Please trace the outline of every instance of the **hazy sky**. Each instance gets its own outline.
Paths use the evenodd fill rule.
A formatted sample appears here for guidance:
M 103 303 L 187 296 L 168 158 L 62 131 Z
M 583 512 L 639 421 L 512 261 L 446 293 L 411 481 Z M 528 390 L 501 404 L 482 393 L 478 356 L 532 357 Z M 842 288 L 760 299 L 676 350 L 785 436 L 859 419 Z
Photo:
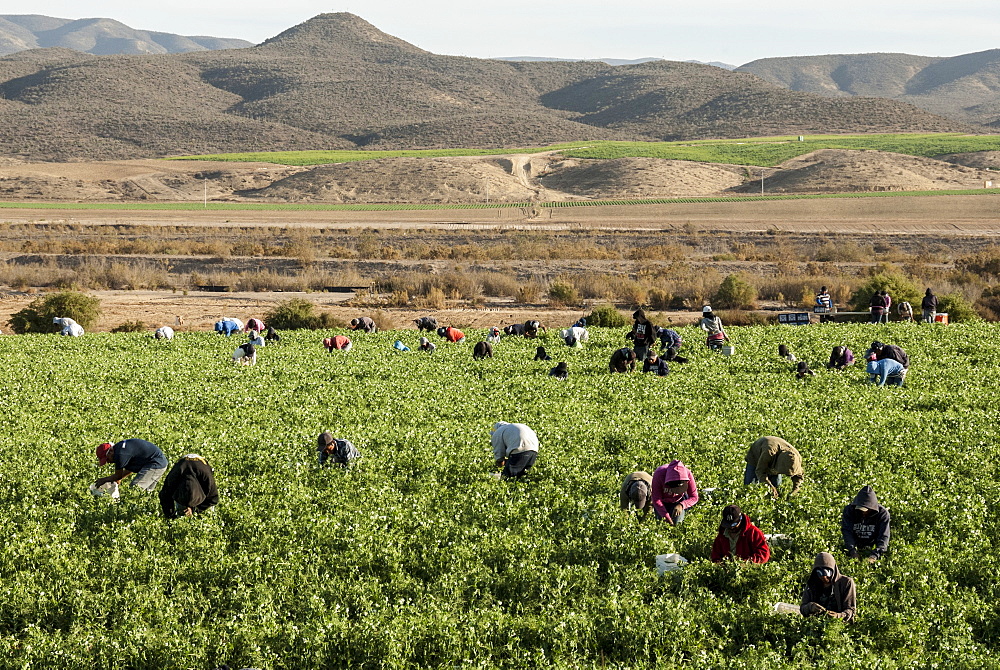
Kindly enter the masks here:
M 675 60 L 720 61 L 737 65 L 765 57 L 838 53 L 897 52 L 930 56 L 950 56 L 1000 47 L 1000 4 L 995 0 L 961 0 L 952 4 L 941 0 L 808 2 L 784 0 L 756 3 L 743 0 L 685 1 L 510 0 L 506 2 L 455 0 L 350 0 L 347 4 L 294 0 L 273 1 L 249 0 L 144 2 L 107 0 L 24 0 L 5 3 L 0 14 L 38 14 L 66 18 L 109 17 L 135 28 L 183 34 L 243 38 L 257 43 L 320 13 L 348 11 L 358 15 L 380 29 L 434 53 L 480 57 L 539 56 L 574 58 L 623 58 L 660 57 Z

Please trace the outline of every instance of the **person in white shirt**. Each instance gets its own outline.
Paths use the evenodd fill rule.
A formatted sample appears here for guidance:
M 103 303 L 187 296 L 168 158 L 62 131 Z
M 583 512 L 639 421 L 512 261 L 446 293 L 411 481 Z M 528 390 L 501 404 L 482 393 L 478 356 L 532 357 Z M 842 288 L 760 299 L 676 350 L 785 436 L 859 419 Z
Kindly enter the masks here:
M 491 444 L 497 467 L 504 467 L 501 476 L 505 479 L 522 477 L 535 463 L 539 446 L 538 438 L 535 432 L 529 427 L 523 424 L 500 421 L 496 423 L 491 431 Z
M 74 320 L 70 318 L 65 318 L 55 317 L 53 319 L 53 323 L 62 327 L 60 334 L 64 336 L 80 337 L 80 336 L 84 335 L 84 329 Z

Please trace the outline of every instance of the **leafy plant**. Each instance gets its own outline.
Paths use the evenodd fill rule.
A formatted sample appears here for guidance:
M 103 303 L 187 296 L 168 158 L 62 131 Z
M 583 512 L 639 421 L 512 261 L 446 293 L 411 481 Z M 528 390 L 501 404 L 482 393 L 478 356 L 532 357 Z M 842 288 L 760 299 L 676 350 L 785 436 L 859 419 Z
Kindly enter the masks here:
M 725 309 L 752 309 L 756 307 L 757 291 L 755 287 L 739 275 L 731 274 L 723 280 L 713 299 L 713 305 Z
M 303 298 L 293 298 L 278 305 L 264 316 L 264 320 L 267 325 L 272 326 L 278 330 L 287 330 L 308 329 L 312 330 L 343 327 L 347 325 L 340 319 L 328 313 L 317 313 L 315 304 Z
M 602 305 L 594 308 L 592 312 L 586 317 L 588 326 L 612 328 L 619 328 L 627 326 L 630 322 L 627 316 L 611 305 Z
M 52 333 L 61 331 L 61 327 L 53 323 L 53 318 L 72 318 L 85 329 L 93 325 L 100 316 L 100 299 L 70 290 L 36 298 L 25 308 L 13 314 L 10 319 L 11 328 L 16 333 Z

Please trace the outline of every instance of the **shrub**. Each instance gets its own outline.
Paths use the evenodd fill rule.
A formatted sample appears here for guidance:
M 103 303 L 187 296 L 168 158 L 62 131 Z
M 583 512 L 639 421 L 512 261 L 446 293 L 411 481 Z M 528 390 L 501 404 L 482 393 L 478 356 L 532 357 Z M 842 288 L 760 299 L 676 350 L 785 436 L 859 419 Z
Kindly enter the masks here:
M 370 316 L 375 323 L 379 331 L 395 330 L 398 326 L 397 322 L 394 316 L 388 312 L 383 310 L 379 310 L 370 315 Z
M 876 274 L 871 277 L 856 290 L 851 299 L 851 308 L 856 311 L 867 311 L 872 294 L 876 291 L 887 290 L 892 300 L 892 309 L 902 301 L 907 301 L 918 307 L 922 297 L 922 292 L 902 273 L 889 271 Z
M 956 293 L 938 296 L 938 306 L 937 311 L 947 313 L 949 322 L 975 322 L 982 321 L 982 318 L 973 305 L 962 295 Z M 917 303 L 917 307 L 915 311 L 919 309 L 919 303 Z
M 610 305 L 599 306 L 594 308 L 590 315 L 586 317 L 588 326 L 615 328 L 625 327 L 630 323 L 625 314 L 624 314 L 614 307 Z
M 53 333 L 61 331 L 61 327 L 53 323 L 53 318 L 72 318 L 84 328 L 88 329 L 96 322 L 100 315 L 100 300 L 77 292 L 65 291 L 37 298 L 30 303 L 27 307 L 12 315 L 10 319 L 11 328 L 16 333 Z
M 302 298 L 295 298 L 281 303 L 273 310 L 265 315 L 264 320 L 267 324 L 279 330 L 316 329 L 322 328 L 326 329 L 346 326 L 345 322 L 328 313 L 317 313 L 314 304 Z
M 580 300 L 579 294 L 575 287 L 568 283 L 562 282 L 554 282 L 549 289 L 549 297 L 552 302 L 564 305 L 574 305 L 579 304 Z
M 133 321 L 127 321 L 115 327 L 110 331 L 113 333 L 123 333 L 144 332 L 148 327 L 142 320 L 135 320 Z
M 724 279 L 713 298 L 713 305 L 726 309 L 752 309 L 756 306 L 757 294 L 756 288 L 744 279 L 737 275 L 731 274 Z

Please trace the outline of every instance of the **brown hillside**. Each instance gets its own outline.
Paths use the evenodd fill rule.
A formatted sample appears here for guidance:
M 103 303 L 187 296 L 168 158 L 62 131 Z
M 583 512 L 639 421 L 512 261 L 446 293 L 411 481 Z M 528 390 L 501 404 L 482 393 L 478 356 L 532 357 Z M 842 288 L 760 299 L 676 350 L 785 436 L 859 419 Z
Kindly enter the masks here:
M 984 151 L 980 152 L 975 152 L 944 155 L 935 157 L 941 161 L 983 170 L 1000 170 L 1000 151 Z
M 538 180 L 550 191 L 560 191 L 574 196 L 599 199 L 632 197 L 645 198 L 701 196 L 719 194 L 744 183 L 746 169 L 734 166 L 650 158 L 622 158 L 607 160 L 568 159 L 551 163 Z

